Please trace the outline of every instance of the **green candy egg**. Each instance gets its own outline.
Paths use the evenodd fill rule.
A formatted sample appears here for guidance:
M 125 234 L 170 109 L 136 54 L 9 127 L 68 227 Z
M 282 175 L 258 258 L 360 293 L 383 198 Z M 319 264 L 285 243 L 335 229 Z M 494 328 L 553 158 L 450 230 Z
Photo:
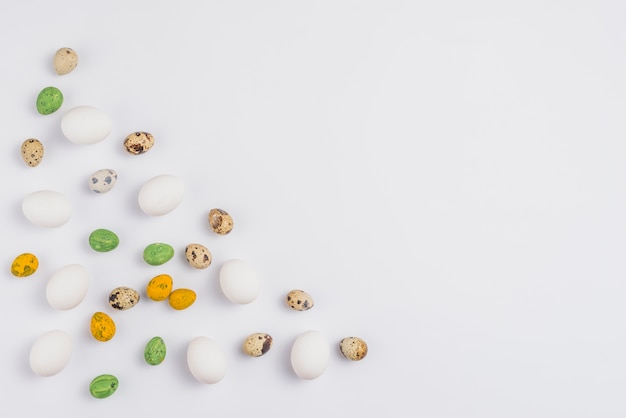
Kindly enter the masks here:
M 152 243 L 145 247 L 143 254 L 143 258 L 146 263 L 150 265 L 156 266 L 161 265 L 173 258 L 174 254 L 174 248 L 168 244 L 162 243 Z
M 118 380 L 115 376 L 108 374 L 102 374 L 93 379 L 90 384 L 89 389 L 90 392 L 93 397 L 100 399 L 106 398 L 112 395 L 117 389 L 119 384 Z
M 63 102 L 63 96 L 60 90 L 55 87 L 49 86 L 42 89 L 37 98 L 36 105 L 37 110 L 40 114 L 44 115 L 48 115 L 53 113 L 58 110 L 61 106 Z
M 96 229 L 90 234 L 89 239 L 89 244 L 92 249 L 98 252 L 106 252 L 114 250 L 119 244 L 119 239 L 117 235 L 111 231 L 106 229 Z
M 164 342 L 162 338 L 157 336 L 151 339 L 147 344 L 144 351 L 144 358 L 146 362 L 150 365 L 158 365 L 164 361 L 166 354 L 166 347 Z

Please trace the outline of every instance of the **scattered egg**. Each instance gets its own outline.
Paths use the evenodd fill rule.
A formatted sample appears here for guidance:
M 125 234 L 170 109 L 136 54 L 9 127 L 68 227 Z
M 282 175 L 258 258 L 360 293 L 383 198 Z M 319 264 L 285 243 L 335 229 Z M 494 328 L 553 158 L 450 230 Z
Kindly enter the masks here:
M 221 288 L 224 294 L 231 302 L 239 304 L 246 304 L 250 303 L 256 299 L 260 292 L 261 287 L 257 273 L 249 264 L 242 260 L 238 259 L 232 259 L 224 263 L 220 269 L 219 278 Z
M 33 224 L 39 226 L 53 228 L 58 227 L 66 223 L 70 218 L 72 214 L 72 206 L 69 200 L 60 192 L 49 190 L 40 190 L 29 194 L 22 200 L 22 210 L 25 217 Z
M 153 216 L 159 216 L 164 215 L 174 210 L 181 203 L 184 196 L 185 187 L 181 179 L 173 175 L 164 174 L 156 176 L 147 181 L 141 188 L 138 195 L 138 202 L 141 209 L 144 213 Z
M 54 56 L 53 61 L 53 65 L 55 72 L 59 75 L 65 75 L 73 71 L 76 67 L 78 63 L 78 55 L 74 50 L 70 48 L 65 47 L 57 50 Z
M 44 149 L 43 145 L 39 140 L 34 138 L 31 138 L 24 141 L 21 146 L 21 155 L 22 159 L 28 166 L 33 167 L 37 167 L 41 162 L 44 155 Z
M 23 278 L 29 276 L 33 274 L 37 271 L 39 264 L 38 258 L 34 254 L 30 253 L 22 253 L 16 257 L 13 261 L 11 265 L 11 272 L 14 276 Z
M 116 171 L 112 169 L 101 169 L 91 174 L 89 181 L 89 189 L 96 193 L 106 193 L 112 189 L 115 185 L 117 181 L 118 176 Z
M 60 310 L 69 310 L 74 308 L 82 302 L 86 295 L 89 285 L 89 273 L 81 264 L 70 264 L 62 267 L 52 274 L 47 283 L 46 288 L 46 297 L 50 305 L 54 308 Z
M 224 378 L 227 368 L 227 362 L 225 354 L 219 345 L 214 341 L 207 337 L 202 336 L 194 338 L 189 344 L 187 351 L 187 361 L 188 367 L 191 373 L 200 383 L 213 384 L 218 382 Z
M 51 330 L 39 336 L 35 341 L 30 350 L 30 366 L 34 373 L 40 376 L 47 377 L 55 375 L 64 369 L 68 363 L 70 359 L 72 351 L 72 340 L 69 334 L 62 330 Z
M 315 379 L 322 375 L 329 365 L 330 353 L 329 345 L 325 337 L 318 331 L 312 330 L 300 334 L 296 339 L 291 350 L 291 364 L 296 375 L 303 379 L 308 380 Z
M 110 133 L 112 129 L 112 122 L 108 115 L 98 108 L 91 106 L 81 105 L 71 109 L 62 117 L 61 124 L 61 129 L 65 137 L 70 141 L 76 144 L 84 145 L 97 143 L 105 139 Z

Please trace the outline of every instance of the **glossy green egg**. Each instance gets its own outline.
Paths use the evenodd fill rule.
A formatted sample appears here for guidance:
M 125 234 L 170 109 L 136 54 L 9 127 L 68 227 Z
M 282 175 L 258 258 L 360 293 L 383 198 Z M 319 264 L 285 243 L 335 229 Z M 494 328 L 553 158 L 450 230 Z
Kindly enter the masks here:
M 93 397 L 100 399 L 106 398 L 110 396 L 117 390 L 119 383 L 118 379 L 114 376 L 109 374 L 102 374 L 93 379 L 90 384 L 89 389 L 90 392 Z
M 150 365 L 157 365 L 161 364 L 164 360 L 166 355 L 166 347 L 164 342 L 162 338 L 157 336 L 151 339 L 147 344 L 144 351 L 144 358 L 146 362 Z
M 55 87 L 49 86 L 42 89 L 37 98 L 36 105 L 37 110 L 40 114 L 44 115 L 48 115 L 53 113 L 57 111 L 61 106 L 63 102 L 63 96 L 60 90 Z
M 106 252 L 111 251 L 116 248 L 119 244 L 119 239 L 117 235 L 111 231 L 106 229 L 96 229 L 90 234 L 89 239 L 89 244 L 92 249 L 99 252 Z
M 174 251 L 173 247 L 168 244 L 162 243 L 152 243 L 145 247 L 143 254 L 143 258 L 146 263 L 150 265 L 156 266 L 161 265 L 172 259 L 174 255 Z

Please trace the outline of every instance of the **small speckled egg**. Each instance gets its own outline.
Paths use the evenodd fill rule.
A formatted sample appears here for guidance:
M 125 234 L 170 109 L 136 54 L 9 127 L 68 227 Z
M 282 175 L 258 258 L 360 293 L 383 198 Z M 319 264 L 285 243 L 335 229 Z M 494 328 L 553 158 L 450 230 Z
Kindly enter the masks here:
M 74 70 L 78 63 L 78 55 L 74 50 L 70 48 L 64 47 L 57 50 L 54 56 L 53 60 L 53 64 L 55 72 L 59 75 L 65 75 L 69 73 Z
M 218 234 L 222 235 L 226 235 L 232 231 L 234 225 L 232 217 L 225 210 L 215 208 L 210 210 L 208 217 L 208 222 L 212 230 Z
M 35 167 L 39 165 L 44 155 L 44 149 L 43 145 L 38 139 L 31 138 L 24 141 L 21 146 L 21 155 L 22 159 L 27 165 L 31 167 Z
M 139 132 L 139 131 L 128 135 L 124 141 L 124 147 L 127 152 L 134 155 L 137 155 L 145 153 L 150 150 L 153 146 L 155 141 L 153 135 L 147 132 Z
M 164 341 L 161 337 L 157 336 L 151 339 L 146 345 L 144 352 L 144 358 L 147 364 L 155 366 L 160 364 L 164 361 L 166 354 L 166 346 Z
M 109 303 L 111 307 L 117 310 L 126 310 L 131 308 L 135 306 L 139 301 L 140 297 L 139 293 L 135 290 L 127 287 L 117 287 L 110 293 L 109 298 Z
M 55 112 L 62 106 L 63 100 L 63 96 L 61 92 L 58 88 L 51 86 L 43 88 L 38 95 L 36 102 L 36 107 L 38 112 L 43 115 L 47 115 L 51 114 Z
M 169 296 L 169 302 L 170 306 L 176 310 L 182 310 L 186 309 L 192 305 L 196 299 L 196 294 L 193 290 L 189 289 L 182 289 L 182 288 L 173 291 Z
M 295 290 L 290 291 L 287 295 L 286 300 L 289 307 L 295 310 L 300 311 L 306 311 L 314 306 L 314 302 L 312 297 L 307 293 L 301 290 Z
M 119 237 L 113 232 L 109 230 L 100 228 L 93 231 L 90 235 L 88 240 L 90 247 L 94 250 L 98 252 L 108 252 L 114 250 L 119 244 Z
M 104 342 L 111 340 L 115 334 L 116 330 L 116 326 L 112 318 L 105 313 L 101 312 L 97 312 L 93 314 L 91 319 L 90 326 L 91 333 L 94 338 L 99 341 Z
M 173 284 L 173 280 L 171 276 L 166 274 L 162 274 L 156 276 L 151 279 L 147 286 L 146 292 L 148 297 L 152 300 L 157 301 L 162 301 L 168 298 L 172 291 Z
M 272 338 L 269 334 L 261 333 L 255 333 L 250 335 L 244 340 L 243 345 L 243 349 L 244 353 L 250 356 L 254 357 L 258 357 L 263 355 L 269 351 L 272 346 L 273 342 Z
M 143 252 L 143 258 L 146 263 L 153 266 L 158 266 L 163 264 L 167 262 L 173 258 L 174 254 L 174 249 L 171 245 L 164 243 L 156 242 L 146 246 Z
M 200 244 L 188 244 L 185 250 L 185 256 L 188 263 L 193 267 L 199 269 L 204 269 L 210 266 L 212 260 L 212 256 L 210 251 L 204 246 Z
M 357 361 L 361 360 L 367 355 L 368 349 L 367 345 L 363 339 L 356 337 L 348 337 L 341 340 L 339 345 L 342 355 L 346 358 L 350 360 Z
M 91 174 L 89 182 L 89 186 L 90 190 L 96 193 L 105 193 L 111 190 L 115 186 L 118 177 L 116 171 L 112 169 L 101 169 Z
M 36 272 L 38 268 L 39 264 L 38 258 L 34 254 L 30 253 L 24 253 L 17 256 L 13 261 L 11 267 L 11 272 L 14 276 L 22 278 L 29 276 Z
M 99 399 L 103 399 L 108 397 L 112 395 L 117 389 L 119 385 L 119 379 L 113 375 L 109 374 L 104 374 L 96 377 L 90 382 L 89 389 L 90 392 L 93 397 Z

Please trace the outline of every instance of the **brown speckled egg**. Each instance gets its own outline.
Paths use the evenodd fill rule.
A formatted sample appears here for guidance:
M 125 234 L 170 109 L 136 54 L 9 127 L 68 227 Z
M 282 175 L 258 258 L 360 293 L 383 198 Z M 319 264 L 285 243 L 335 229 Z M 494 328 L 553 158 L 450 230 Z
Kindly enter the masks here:
M 289 307 L 295 310 L 300 311 L 306 311 L 314 306 L 314 302 L 312 297 L 307 293 L 301 290 L 295 290 L 290 291 L 287 295 L 286 300 Z
M 348 337 L 341 340 L 339 345 L 342 355 L 346 358 L 350 360 L 357 361 L 361 360 L 367 355 L 368 349 L 367 345 L 363 339 L 356 337 Z
M 208 221 L 210 226 L 212 230 L 218 234 L 223 235 L 230 233 L 234 225 L 232 217 L 225 210 L 215 208 L 210 210 L 208 217 Z
M 258 357 L 263 355 L 269 351 L 272 346 L 273 342 L 272 338 L 269 334 L 261 333 L 255 333 L 250 335 L 244 340 L 243 345 L 243 349 L 244 353 L 250 356 L 254 357 Z
M 194 243 L 187 246 L 185 250 L 185 256 L 188 263 L 193 267 L 199 269 L 204 269 L 210 266 L 212 260 L 212 256 L 210 251 L 203 245 Z
M 119 310 L 126 310 L 131 308 L 137 304 L 140 298 L 139 293 L 133 289 L 126 287 L 119 287 L 110 292 L 109 298 L 109 303 L 114 309 Z
M 153 146 L 155 141 L 153 135 L 147 132 L 138 132 L 140 131 L 129 134 L 124 141 L 124 147 L 127 152 L 136 155 L 142 154 L 150 150 Z
M 54 56 L 53 63 L 55 71 L 58 75 L 64 75 L 69 73 L 74 70 L 78 63 L 78 55 L 73 49 L 65 47 L 57 50 Z
M 21 156 L 23 160 L 27 165 L 31 167 L 35 167 L 39 165 L 43 157 L 44 153 L 44 149 L 43 145 L 39 140 L 32 138 L 26 140 L 22 143 L 21 150 Z

